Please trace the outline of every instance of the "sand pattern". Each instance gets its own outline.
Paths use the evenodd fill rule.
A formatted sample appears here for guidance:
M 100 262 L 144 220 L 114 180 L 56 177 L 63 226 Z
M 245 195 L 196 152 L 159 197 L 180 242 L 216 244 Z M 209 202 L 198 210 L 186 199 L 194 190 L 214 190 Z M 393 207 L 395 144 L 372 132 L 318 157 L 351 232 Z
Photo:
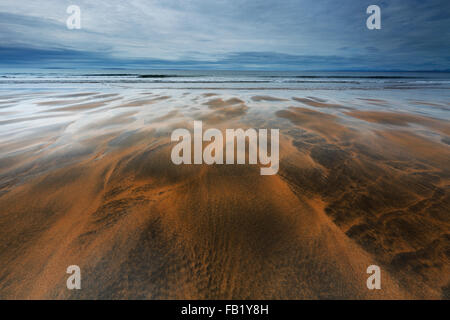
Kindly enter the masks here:
M 158 91 L 110 91 L 100 92 L 72 92 L 0 96 L 2 115 L 0 129 L 0 298 L 114 299 L 392 299 L 405 298 L 448 299 L 450 294 L 450 167 L 449 120 L 434 116 L 394 110 L 388 99 L 357 98 L 352 105 L 324 97 L 270 95 L 266 93 Z M 192 129 L 193 120 L 203 120 L 205 128 L 280 128 L 280 171 L 275 176 L 261 176 L 256 165 L 174 165 L 170 159 L 170 132 L 181 127 Z M 82 269 L 82 290 L 67 291 L 65 269 L 74 263 Z M 382 267 L 382 290 L 368 290 L 366 269 L 371 263 Z M 366 103 L 375 110 L 357 109 L 358 103 Z

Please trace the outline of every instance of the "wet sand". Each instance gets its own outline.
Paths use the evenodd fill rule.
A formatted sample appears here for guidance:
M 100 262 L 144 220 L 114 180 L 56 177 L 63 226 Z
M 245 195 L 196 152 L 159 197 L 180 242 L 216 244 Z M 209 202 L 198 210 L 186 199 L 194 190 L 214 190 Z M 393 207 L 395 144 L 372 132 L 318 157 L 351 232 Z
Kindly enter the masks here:
M 171 299 L 448 299 L 450 295 L 450 168 L 449 121 L 430 116 L 391 110 L 392 104 L 388 99 L 365 99 L 375 110 L 355 110 L 356 106 L 324 97 L 271 95 L 266 93 L 179 91 L 147 92 L 72 92 L 0 96 L 3 114 L 0 132 L 0 299 Z M 258 165 L 173 165 L 170 158 L 172 130 L 183 127 L 191 129 L 194 120 L 203 120 L 204 128 L 280 128 L 280 170 L 276 176 L 261 176 Z M 80 265 L 83 289 L 70 291 L 66 287 L 66 267 Z M 379 265 L 382 271 L 382 290 L 368 290 L 366 268 L 372 264 Z

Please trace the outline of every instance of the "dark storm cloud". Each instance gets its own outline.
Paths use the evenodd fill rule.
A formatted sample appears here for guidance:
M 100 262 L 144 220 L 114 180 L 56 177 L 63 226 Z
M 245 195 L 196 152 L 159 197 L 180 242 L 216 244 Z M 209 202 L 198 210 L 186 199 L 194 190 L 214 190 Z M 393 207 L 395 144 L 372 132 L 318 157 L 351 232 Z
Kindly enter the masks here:
M 18 2 L 7 0 L 0 3 L 0 57 L 2 66 L 27 65 L 102 66 L 115 65 L 153 67 L 297 69 L 313 70 L 324 69 L 401 69 L 405 70 L 422 69 L 449 69 L 450 19 L 450 2 L 442 0 L 421 1 L 415 0 L 370 1 L 292 0 L 245 0 L 214 1 L 209 0 L 107 1 L 77 1 L 82 13 L 82 30 L 68 30 L 65 25 L 67 17 L 66 9 L 73 1 L 44 0 L 39 2 L 28 0 Z M 366 26 L 366 7 L 371 4 L 379 4 L 382 14 L 382 30 L 368 30 Z

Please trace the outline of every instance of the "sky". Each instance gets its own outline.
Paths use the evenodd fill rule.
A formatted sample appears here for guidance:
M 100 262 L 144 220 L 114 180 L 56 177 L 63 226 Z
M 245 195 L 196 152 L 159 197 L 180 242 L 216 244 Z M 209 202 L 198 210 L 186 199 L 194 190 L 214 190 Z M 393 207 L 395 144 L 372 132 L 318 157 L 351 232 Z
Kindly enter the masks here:
M 84 0 L 0 0 L 0 68 L 95 68 L 196 69 L 305 70 L 450 70 L 450 0 L 219 0 L 98 0 L 94 1 Z M 367 6 L 377 4 L 381 9 L 381 30 L 369 30 L 366 26 Z M 68 5 L 79 5 L 81 12 L 81 29 L 68 29 L 65 22 L 70 15 L 66 12 Z

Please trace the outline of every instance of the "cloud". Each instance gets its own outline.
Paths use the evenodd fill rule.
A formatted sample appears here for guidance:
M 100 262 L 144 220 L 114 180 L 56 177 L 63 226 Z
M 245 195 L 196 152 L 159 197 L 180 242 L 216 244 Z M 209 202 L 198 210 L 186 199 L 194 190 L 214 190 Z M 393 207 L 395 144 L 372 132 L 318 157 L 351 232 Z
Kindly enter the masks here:
M 73 1 L 45 0 L 38 2 L 30 0 L 17 1 L 7 0 L 0 3 L 0 55 L 3 66 L 8 56 L 11 64 L 33 63 L 58 64 L 108 65 L 117 64 L 139 66 L 181 66 L 225 68 L 241 68 L 370 69 L 380 69 L 449 68 L 447 51 L 450 38 L 450 14 L 450 5 L 448 1 L 431 0 L 426 2 L 415 0 L 407 2 L 399 0 L 380 1 L 382 16 L 382 30 L 368 30 L 365 25 L 367 15 L 365 10 L 372 1 L 292 0 L 279 1 L 275 0 L 157 0 L 149 1 L 133 0 L 125 2 L 116 0 L 102 1 L 77 1 L 82 13 L 82 30 L 68 30 L 64 24 L 67 17 L 66 9 Z M 13 51 L 17 53 L 16 59 L 5 54 Z

